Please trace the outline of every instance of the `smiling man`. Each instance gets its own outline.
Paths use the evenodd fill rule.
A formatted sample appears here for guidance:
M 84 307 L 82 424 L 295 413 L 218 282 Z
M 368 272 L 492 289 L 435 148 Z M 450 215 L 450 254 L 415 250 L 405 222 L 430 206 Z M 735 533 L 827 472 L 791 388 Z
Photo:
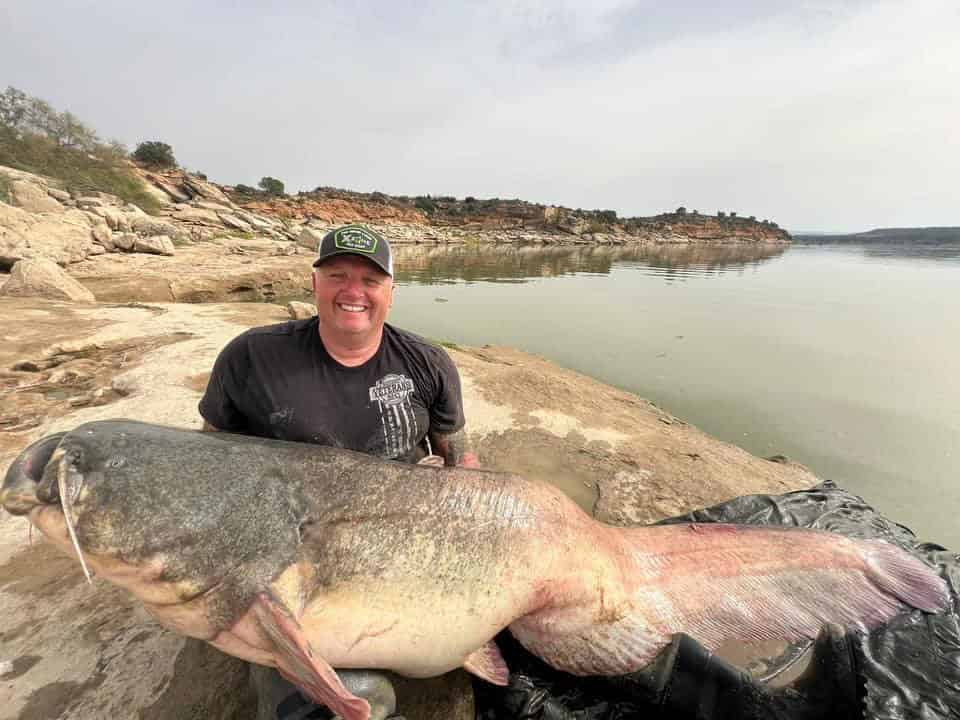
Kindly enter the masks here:
M 205 428 L 340 447 L 405 462 L 418 462 L 432 450 L 447 465 L 477 466 L 476 460 L 467 443 L 459 374 L 445 351 L 420 337 L 385 323 L 393 298 L 393 260 L 388 241 L 378 233 L 362 225 L 348 225 L 329 232 L 320 243 L 312 277 L 317 314 L 314 318 L 250 329 L 231 341 L 219 354 L 199 409 Z

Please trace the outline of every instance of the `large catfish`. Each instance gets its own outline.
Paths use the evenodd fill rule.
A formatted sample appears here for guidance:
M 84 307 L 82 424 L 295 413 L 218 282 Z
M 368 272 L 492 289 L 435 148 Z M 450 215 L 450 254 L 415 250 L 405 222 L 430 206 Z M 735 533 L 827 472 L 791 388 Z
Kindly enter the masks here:
M 934 613 L 948 604 L 944 582 L 921 561 L 882 541 L 857 541 L 826 532 L 694 524 L 624 529 L 597 523 L 553 486 L 495 472 L 410 466 L 337 449 L 217 433 L 203 433 L 128 421 L 103 421 L 45 438 L 25 449 L 8 470 L 0 498 L 7 511 L 25 515 L 48 538 L 108 580 L 131 591 L 162 624 L 243 659 L 277 668 L 311 697 L 349 720 L 365 720 L 370 707 L 344 687 L 333 667 L 387 669 L 411 677 L 435 676 L 461 666 L 490 682 L 505 684 L 508 670 L 491 639 L 506 626 L 526 648 L 556 668 L 578 675 L 629 673 L 647 665 L 677 632 L 685 632 L 712 649 L 726 640 L 814 637 L 824 622 L 875 626 L 906 606 Z

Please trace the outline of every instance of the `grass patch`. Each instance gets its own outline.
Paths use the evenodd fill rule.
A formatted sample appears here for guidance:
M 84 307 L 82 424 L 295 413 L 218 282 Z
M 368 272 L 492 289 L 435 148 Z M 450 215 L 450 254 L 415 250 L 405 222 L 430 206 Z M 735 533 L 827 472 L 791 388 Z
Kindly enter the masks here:
M 39 135 L 25 134 L 19 137 L 8 128 L 0 126 L 0 164 L 31 173 L 46 176 L 59 181 L 65 189 L 75 194 L 93 191 L 109 193 L 136 205 L 149 214 L 157 214 L 161 206 L 146 190 L 141 180 L 130 168 L 122 155 L 104 146 L 91 153 L 82 150 L 60 146 L 51 139 Z
M 12 183 L 7 176 L 0 174 L 0 202 L 8 204 L 12 204 Z

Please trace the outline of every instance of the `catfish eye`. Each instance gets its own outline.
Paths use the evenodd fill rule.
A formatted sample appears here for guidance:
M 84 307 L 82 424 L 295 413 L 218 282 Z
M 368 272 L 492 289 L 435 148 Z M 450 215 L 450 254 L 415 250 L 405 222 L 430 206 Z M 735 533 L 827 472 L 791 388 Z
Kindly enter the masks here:
M 126 461 L 124 456 L 117 455 L 110 458 L 105 463 L 108 468 L 116 469 L 122 467 Z

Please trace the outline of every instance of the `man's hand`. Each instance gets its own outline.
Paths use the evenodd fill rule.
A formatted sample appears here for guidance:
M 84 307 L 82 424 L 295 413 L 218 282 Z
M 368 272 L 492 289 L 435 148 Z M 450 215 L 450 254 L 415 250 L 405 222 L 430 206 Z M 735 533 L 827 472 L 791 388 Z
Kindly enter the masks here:
M 434 453 L 444 458 L 445 466 L 450 467 L 456 466 L 470 468 L 479 468 L 480 464 L 470 445 L 465 428 L 450 434 L 430 433 L 430 440 Z

